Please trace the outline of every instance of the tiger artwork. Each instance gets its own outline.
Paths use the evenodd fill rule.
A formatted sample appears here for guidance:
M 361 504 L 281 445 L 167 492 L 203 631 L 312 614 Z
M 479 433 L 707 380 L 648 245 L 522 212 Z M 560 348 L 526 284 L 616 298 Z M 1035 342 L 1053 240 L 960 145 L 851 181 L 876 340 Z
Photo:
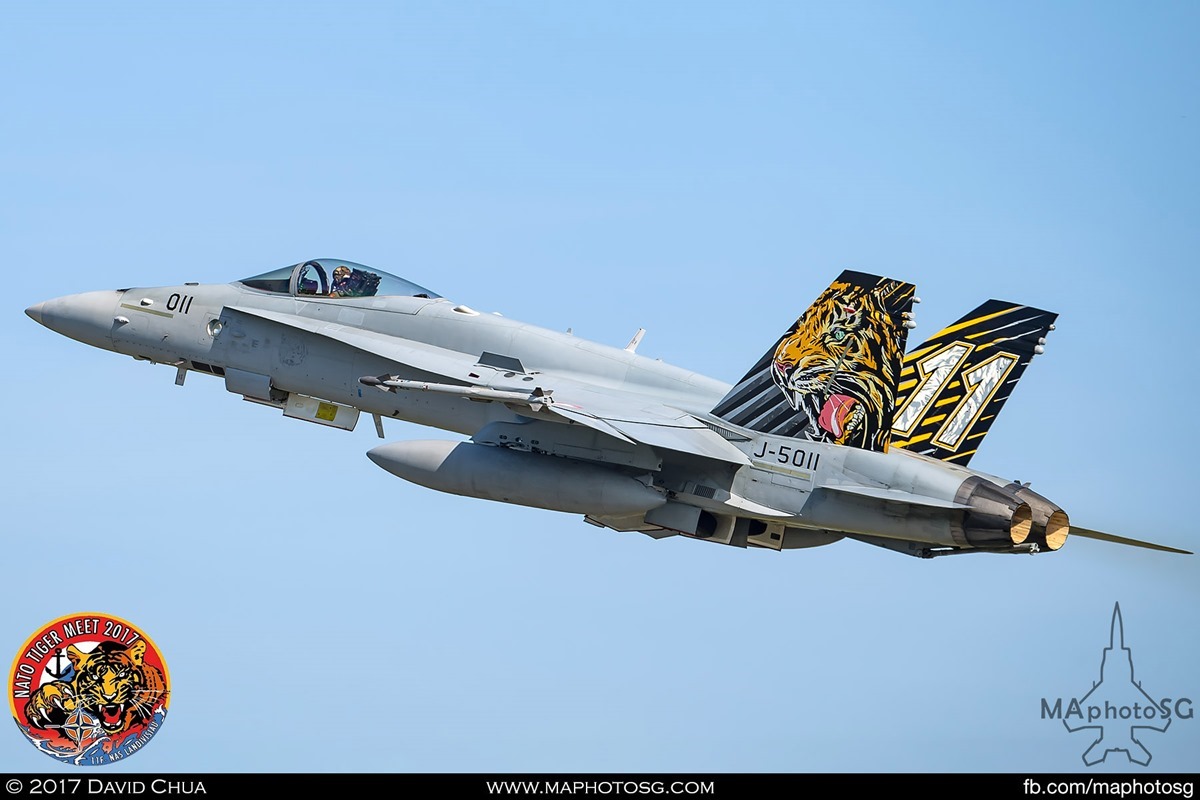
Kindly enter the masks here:
M 59 718 L 64 718 L 74 709 L 81 708 L 92 714 L 107 734 L 123 733 L 151 718 L 155 707 L 166 691 L 165 680 L 158 669 L 144 662 L 146 643 L 139 640 L 128 647 L 111 641 L 101 642 L 88 654 L 71 645 L 65 651 L 74 671 L 73 681 L 56 681 L 42 685 L 27 702 L 24 711 L 27 722 L 36 727 L 45 728 Z
M 804 410 L 809 418 L 806 438 L 869 449 L 882 449 L 889 435 L 897 381 L 903 350 L 901 326 L 896 324 L 886 302 L 901 284 L 894 281 L 882 281 L 874 288 L 836 280 L 792 327 L 778 345 L 772 359 L 771 376 L 793 410 Z
M 60 761 L 86 766 L 110 763 L 136 752 L 156 733 L 165 719 L 170 692 L 165 662 L 157 648 L 144 634 L 122 619 L 100 614 L 86 614 L 60 618 L 41 629 L 29 639 L 15 661 L 10 680 L 10 698 L 13 717 L 31 744 Z
M 785 437 L 836 443 L 876 451 L 887 449 L 894 410 L 896 386 L 911 318 L 915 287 L 909 283 L 853 271 L 843 271 L 712 410 L 714 415 L 750 430 Z

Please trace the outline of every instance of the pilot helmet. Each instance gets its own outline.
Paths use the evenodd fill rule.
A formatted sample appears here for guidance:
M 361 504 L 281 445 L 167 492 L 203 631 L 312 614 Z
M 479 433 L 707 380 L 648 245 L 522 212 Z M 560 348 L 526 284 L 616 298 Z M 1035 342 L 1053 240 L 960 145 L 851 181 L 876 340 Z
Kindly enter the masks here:
M 343 265 L 334 269 L 332 274 L 334 280 L 342 280 L 350 277 L 351 271 L 349 268 Z

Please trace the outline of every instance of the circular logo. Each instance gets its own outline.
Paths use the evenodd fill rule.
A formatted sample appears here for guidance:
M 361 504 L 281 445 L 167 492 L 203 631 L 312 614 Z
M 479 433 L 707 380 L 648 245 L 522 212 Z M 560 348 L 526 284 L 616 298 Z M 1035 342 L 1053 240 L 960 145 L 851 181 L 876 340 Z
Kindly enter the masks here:
M 62 762 L 83 766 L 99 766 L 123 759 L 140 749 L 160 730 L 166 716 L 170 692 L 167 666 L 160 651 L 141 629 L 118 617 L 90 612 L 61 617 L 36 630 L 21 647 L 13 661 L 8 684 L 11 712 L 24 737 L 38 750 Z

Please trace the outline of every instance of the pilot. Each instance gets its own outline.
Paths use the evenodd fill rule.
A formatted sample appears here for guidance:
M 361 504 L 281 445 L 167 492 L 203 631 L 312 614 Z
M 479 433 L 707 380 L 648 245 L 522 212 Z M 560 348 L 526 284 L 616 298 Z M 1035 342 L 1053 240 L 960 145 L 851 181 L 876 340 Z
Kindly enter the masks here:
M 352 274 L 351 269 L 343 265 L 334 269 L 332 274 L 333 280 L 329 295 L 332 297 L 341 297 L 350 296 L 352 292 L 351 278 Z

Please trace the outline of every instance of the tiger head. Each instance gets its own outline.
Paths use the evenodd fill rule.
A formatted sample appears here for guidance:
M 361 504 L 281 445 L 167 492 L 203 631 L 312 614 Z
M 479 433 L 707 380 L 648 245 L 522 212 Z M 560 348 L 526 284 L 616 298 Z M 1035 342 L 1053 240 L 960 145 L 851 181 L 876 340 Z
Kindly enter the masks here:
M 900 284 L 887 280 L 873 288 L 835 281 L 781 340 L 774 353 L 771 368 L 772 378 L 794 410 L 804 410 L 809 418 L 809 438 L 881 450 L 888 434 L 903 346 L 901 332 L 886 304 L 887 298 Z
M 119 733 L 153 717 L 155 705 L 165 692 L 165 682 L 157 667 L 144 663 L 145 641 L 138 641 L 127 647 L 114 641 L 103 641 L 87 654 L 73 646 L 67 648 L 66 653 L 75 670 L 74 693 L 76 703 L 98 719 L 101 726 L 107 733 Z

